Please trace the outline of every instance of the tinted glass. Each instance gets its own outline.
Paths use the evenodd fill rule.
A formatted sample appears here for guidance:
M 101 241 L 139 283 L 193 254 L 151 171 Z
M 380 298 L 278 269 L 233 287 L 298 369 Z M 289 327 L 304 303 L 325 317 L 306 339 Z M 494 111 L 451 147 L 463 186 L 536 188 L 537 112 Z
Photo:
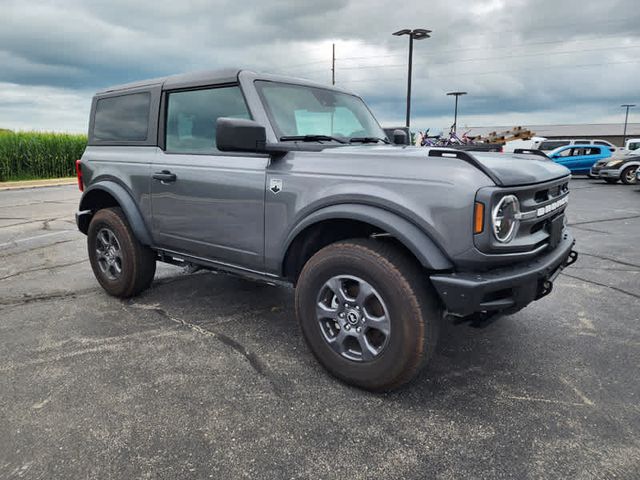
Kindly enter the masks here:
M 226 117 L 247 119 L 251 118 L 242 94 L 238 86 L 169 93 L 168 98 L 166 132 L 166 149 L 171 152 L 178 153 L 208 153 L 217 151 L 216 146 L 216 120 L 220 117 Z
M 373 137 L 386 138 L 385 134 L 371 113 L 360 98 L 348 94 L 321 88 L 262 81 L 257 81 L 256 86 L 270 115 L 278 136 L 323 135 L 346 138 L 357 137 Z
M 552 150 L 557 148 L 563 146 L 569 145 L 570 141 L 545 141 L 540 144 L 539 150 Z
M 556 153 L 557 156 L 563 157 L 567 157 L 575 155 L 574 151 L 577 149 L 573 149 L 569 148 L 567 149 L 566 149 Z
M 96 106 L 93 134 L 94 139 L 102 141 L 143 141 L 147 139 L 148 132 L 150 101 L 150 96 L 148 92 L 98 99 Z
M 640 142 L 630 142 L 628 148 L 630 150 L 635 150 L 639 148 L 640 146 Z
M 593 143 L 597 145 L 610 146 L 608 143 L 602 141 L 596 141 Z

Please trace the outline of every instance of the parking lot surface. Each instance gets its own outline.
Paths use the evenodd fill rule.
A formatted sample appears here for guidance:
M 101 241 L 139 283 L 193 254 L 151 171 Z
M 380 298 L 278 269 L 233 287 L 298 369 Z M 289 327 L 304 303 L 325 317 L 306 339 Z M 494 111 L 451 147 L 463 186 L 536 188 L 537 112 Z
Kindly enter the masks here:
M 292 290 L 207 272 L 188 273 L 173 266 L 160 266 L 153 288 L 129 302 L 109 297 L 98 287 L 87 260 L 85 237 L 76 230 L 73 217 L 80 194 L 74 186 L 0 192 L 0 478 L 350 478 L 619 478 L 640 479 L 640 254 L 640 187 L 573 179 L 568 217 L 581 255 L 578 262 L 559 277 L 551 294 L 520 312 L 485 325 L 446 322 L 437 353 L 420 377 L 406 388 L 390 394 L 370 394 L 342 384 L 326 374 L 305 347 L 294 316 Z

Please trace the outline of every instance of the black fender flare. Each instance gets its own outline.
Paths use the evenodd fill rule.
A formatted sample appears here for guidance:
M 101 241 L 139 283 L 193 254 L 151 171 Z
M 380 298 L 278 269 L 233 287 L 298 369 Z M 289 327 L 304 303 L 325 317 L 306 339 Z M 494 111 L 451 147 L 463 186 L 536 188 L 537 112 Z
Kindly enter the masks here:
M 85 190 L 80 201 L 79 211 L 76 215 L 78 226 L 81 231 L 86 234 L 88 230 L 88 226 L 90 219 L 97 209 L 92 204 L 92 192 L 101 191 L 105 192 L 112 196 L 117 202 L 124 213 L 138 241 L 144 245 L 152 245 L 151 235 L 142 215 L 136 203 L 131 195 L 124 187 L 113 181 L 108 180 L 104 180 L 93 184 Z
M 296 237 L 307 228 L 324 220 L 332 220 L 341 219 L 362 221 L 381 229 L 395 238 L 411 251 L 424 267 L 429 270 L 448 270 L 454 267 L 441 248 L 419 227 L 397 214 L 381 208 L 362 204 L 340 204 L 322 208 L 313 212 L 300 221 L 290 232 L 284 244 L 285 246 L 281 258 L 286 258 L 286 254 Z

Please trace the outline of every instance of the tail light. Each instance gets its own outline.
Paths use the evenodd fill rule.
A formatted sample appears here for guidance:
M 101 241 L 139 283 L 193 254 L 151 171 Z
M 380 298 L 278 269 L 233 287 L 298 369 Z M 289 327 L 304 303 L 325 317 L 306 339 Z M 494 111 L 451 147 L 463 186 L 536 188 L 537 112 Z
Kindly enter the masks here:
M 483 232 L 484 226 L 484 204 L 480 202 L 475 202 L 474 213 L 474 229 L 473 227 L 474 234 L 479 234 Z
M 83 178 L 82 171 L 82 167 L 81 160 L 76 160 L 75 164 L 76 172 L 77 177 L 78 187 L 81 192 L 84 190 Z

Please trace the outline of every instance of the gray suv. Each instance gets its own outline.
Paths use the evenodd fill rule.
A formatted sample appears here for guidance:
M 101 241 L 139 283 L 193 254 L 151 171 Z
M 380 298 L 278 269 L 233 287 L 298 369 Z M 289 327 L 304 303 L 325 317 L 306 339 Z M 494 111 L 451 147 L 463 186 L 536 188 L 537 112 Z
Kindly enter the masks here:
M 295 307 L 301 330 L 313 354 L 333 374 L 346 382 L 371 390 L 391 390 L 413 378 L 435 349 L 439 323 L 445 315 L 466 316 L 479 312 L 514 312 L 549 293 L 555 276 L 578 257 L 564 219 L 570 174 L 567 169 L 542 157 L 527 154 L 473 153 L 444 148 L 406 147 L 406 133 L 398 130 L 389 139 L 361 98 L 347 91 L 295 79 L 236 70 L 171 76 L 108 89 L 95 95 L 91 108 L 88 146 L 77 166 L 79 185 L 84 190 L 77 215 L 77 227 L 88 236 L 88 253 L 95 276 L 108 294 L 128 298 L 151 286 L 157 261 L 219 270 L 275 284 L 295 285 Z

